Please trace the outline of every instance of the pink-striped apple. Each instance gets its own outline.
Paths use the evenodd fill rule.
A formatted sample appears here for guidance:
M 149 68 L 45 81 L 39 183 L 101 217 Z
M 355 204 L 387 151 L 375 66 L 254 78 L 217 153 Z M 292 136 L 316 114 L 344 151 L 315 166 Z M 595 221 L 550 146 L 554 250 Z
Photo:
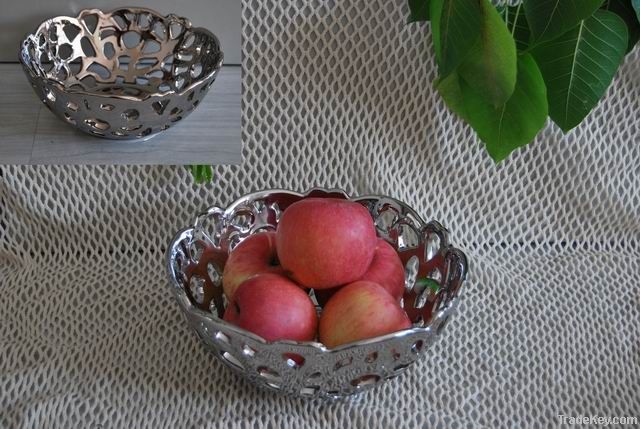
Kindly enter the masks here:
M 333 295 L 324 308 L 319 322 L 319 339 L 326 347 L 333 348 L 348 343 L 391 333 L 409 328 L 412 324 L 396 299 L 381 286 L 375 283 L 366 281 L 357 281 L 342 288 Z
M 308 341 L 315 339 L 318 322 L 316 310 L 307 293 L 296 284 L 284 276 L 268 273 L 253 276 L 241 284 L 236 291 L 224 314 L 224 320 L 229 322 L 260 336 L 269 341 L 283 340 Z
M 372 261 L 377 239 L 373 221 L 367 209 L 360 204 L 345 200 L 330 198 L 307 198 L 294 203 L 285 210 L 277 227 L 276 238 L 277 253 L 282 266 L 291 278 L 304 286 L 317 289 L 326 289 L 346 284 L 357 280 L 365 273 Z
M 399 301 L 403 297 L 405 286 L 405 271 L 401 260 L 396 250 L 387 242 L 383 239 L 378 239 L 373 259 L 371 264 L 360 280 L 370 281 L 378 284 L 384 288 L 395 298 Z
M 235 248 L 231 253 L 225 265 L 223 273 L 223 289 L 227 298 L 231 300 L 239 285 L 256 274 L 264 273 L 285 274 L 278 261 L 276 250 L 275 232 L 262 232 L 257 234 L 249 236 L 239 244 Z

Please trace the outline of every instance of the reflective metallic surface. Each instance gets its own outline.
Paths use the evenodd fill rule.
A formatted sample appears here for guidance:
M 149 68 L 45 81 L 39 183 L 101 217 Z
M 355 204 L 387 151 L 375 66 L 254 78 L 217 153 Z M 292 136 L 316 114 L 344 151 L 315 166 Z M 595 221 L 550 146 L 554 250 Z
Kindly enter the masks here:
M 303 194 L 282 190 L 269 190 L 244 196 L 225 209 L 214 207 L 197 217 L 193 226 L 179 232 L 168 249 L 167 258 L 171 289 L 189 323 L 212 353 L 229 367 L 261 387 L 294 396 L 334 399 L 350 395 L 375 386 L 401 374 L 427 351 L 455 309 L 459 292 L 467 272 L 467 260 L 462 252 L 448 244 L 447 231 L 437 222 L 424 223 L 412 209 L 397 200 L 381 196 L 349 197 L 341 191 L 316 189 Z M 376 225 L 378 235 L 394 245 L 406 266 L 406 291 L 402 304 L 414 323 L 411 329 L 330 349 L 317 342 L 278 341 L 270 343 L 251 333 L 221 320 L 227 302 L 222 293 L 221 274 L 229 252 L 243 239 L 257 232 L 275 229 L 282 213 L 289 205 L 308 196 L 345 198 L 358 202 L 368 208 Z M 438 288 L 425 287 L 424 278 L 436 281 Z
M 222 65 L 223 55 L 217 37 L 207 30 L 193 27 L 187 19 L 173 15 L 163 16 L 149 9 L 137 8 L 123 8 L 106 13 L 96 9 L 84 10 L 76 17 L 61 16 L 44 21 L 35 32 L 27 36 L 21 45 L 20 60 L 34 90 L 43 103 L 65 122 L 91 135 L 113 139 L 147 139 L 181 121 L 195 109 L 207 93 Z

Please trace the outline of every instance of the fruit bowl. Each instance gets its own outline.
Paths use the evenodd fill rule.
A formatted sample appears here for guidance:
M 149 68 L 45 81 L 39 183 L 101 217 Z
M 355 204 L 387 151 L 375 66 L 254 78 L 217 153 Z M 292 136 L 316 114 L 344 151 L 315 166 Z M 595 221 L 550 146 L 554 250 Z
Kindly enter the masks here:
M 122 8 L 106 13 L 96 9 L 82 10 L 77 17 L 60 16 L 46 20 L 21 43 L 20 60 L 27 76 L 39 99 L 62 120 L 80 130 L 98 137 L 121 140 L 147 139 L 169 128 L 189 115 L 200 103 L 213 83 L 222 65 L 223 55 L 217 37 L 206 29 L 192 27 L 188 19 L 172 15 L 163 16 L 153 10 L 141 8 Z
M 170 244 L 167 253 L 167 265 L 170 281 L 170 288 L 187 320 L 209 350 L 224 364 L 258 386 L 292 396 L 314 398 L 337 399 L 374 387 L 403 373 L 427 351 L 455 310 L 459 293 L 467 272 L 467 259 L 463 253 L 448 243 L 447 232 L 437 221 L 426 223 L 406 204 L 385 196 L 367 196 L 352 198 L 340 190 L 314 189 L 303 194 L 284 190 L 268 190 L 247 195 L 237 200 L 226 209 L 212 207 L 197 217 L 193 225 L 179 232 Z M 275 229 L 284 210 L 296 201 L 312 197 L 323 197 L 348 199 L 366 206 L 374 221 L 378 236 L 386 240 L 396 248 L 405 268 L 405 293 L 402 303 L 414 322 L 410 329 L 329 349 L 317 342 L 268 341 L 221 319 L 228 303 L 222 291 L 222 272 L 229 253 L 243 240 L 252 234 Z M 438 284 L 437 289 L 425 285 Z

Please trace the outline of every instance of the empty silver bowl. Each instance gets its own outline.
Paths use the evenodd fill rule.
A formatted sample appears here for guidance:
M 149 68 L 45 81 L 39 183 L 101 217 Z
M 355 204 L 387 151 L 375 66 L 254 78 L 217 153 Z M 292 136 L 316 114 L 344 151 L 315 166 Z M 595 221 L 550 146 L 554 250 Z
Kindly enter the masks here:
M 223 63 L 223 55 L 217 37 L 206 29 L 192 27 L 188 19 L 172 15 L 163 16 L 152 10 L 128 7 L 106 13 L 96 9 L 83 10 L 77 17 L 60 16 L 44 21 L 36 31 L 25 38 L 21 45 L 20 59 L 26 74 L 39 99 L 65 122 L 91 135 L 112 139 L 147 139 L 167 129 L 187 117 L 200 103 L 213 83 Z
M 463 253 L 449 244 L 446 230 L 436 221 L 425 223 L 410 207 L 394 199 L 382 196 L 368 196 L 352 198 L 342 191 L 315 189 L 303 194 L 282 190 L 269 190 L 246 195 L 224 209 L 213 207 L 198 216 L 193 224 L 178 233 L 168 247 L 167 262 L 171 289 L 188 323 L 217 359 L 258 386 L 287 395 L 311 398 L 336 399 L 374 387 L 401 374 L 427 352 L 455 309 L 459 292 L 467 273 L 467 259 Z M 378 235 L 394 246 L 406 267 L 405 292 L 403 303 L 414 325 L 410 329 L 329 349 L 317 342 L 268 341 L 221 319 L 227 304 L 222 291 L 222 274 L 227 257 L 235 246 L 250 235 L 265 230 L 275 230 L 281 215 L 289 205 L 306 197 L 328 197 L 348 199 L 360 203 L 368 209 L 375 223 Z M 427 284 L 438 284 L 436 289 Z

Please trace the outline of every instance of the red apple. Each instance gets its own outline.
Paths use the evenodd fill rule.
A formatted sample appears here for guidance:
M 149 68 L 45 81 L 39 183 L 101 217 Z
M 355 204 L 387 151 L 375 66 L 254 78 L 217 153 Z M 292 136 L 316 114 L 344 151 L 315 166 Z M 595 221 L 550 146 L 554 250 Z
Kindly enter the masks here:
M 405 271 L 401 260 L 396 250 L 387 242 L 383 239 L 378 239 L 372 263 L 360 280 L 370 281 L 378 284 L 384 288 L 395 298 L 399 301 L 403 297 L 405 286 Z
M 276 250 L 275 232 L 262 232 L 257 234 L 249 236 L 236 247 L 231 253 L 225 265 L 223 273 L 223 289 L 227 298 L 231 300 L 239 285 L 256 274 L 264 273 L 285 274 L 278 261 Z
M 405 282 L 405 273 L 403 264 L 395 249 L 387 242 L 383 239 L 378 238 L 372 262 L 368 269 L 360 280 L 370 281 L 376 283 L 384 288 L 399 301 L 404 296 Z M 329 300 L 340 288 L 340 286 L 329 289 L 315 289 L 314 292 L 319 305 L 324 306 Z
M 329 198 L 307 198 L 294 203 L 285 210 L 278 225 L 276 237 L 277 252 L 282 266 L 293 279 L 304 286 L 317 289 L 326 289 L 346 284 L 357 280 L 365 273 L 372 261 L 377 239 L 373 221 L 367 209 L 360 204 L 345 200 Z
M 375 283 L 366 281 L 357 281 L 342 288 L 334 294 L 324 308 L 320 318 L 319 331 L 319 339 L 325 346 L 332 348 L 343 344 L 387 334 L 409 328 L 411 324 L 406 314 L 395 298 L 391 295 L 381 286 Z
M 224 314 L 224 320 L 256 334 L 269 341 L 283 340 L 306 341 L 314 340 L 318 323 L 316 309 L 308 295 L 296 284 L 287 278 L 276 274 L 267 273 L 256 275 L 242 283 L 236 291 Z

